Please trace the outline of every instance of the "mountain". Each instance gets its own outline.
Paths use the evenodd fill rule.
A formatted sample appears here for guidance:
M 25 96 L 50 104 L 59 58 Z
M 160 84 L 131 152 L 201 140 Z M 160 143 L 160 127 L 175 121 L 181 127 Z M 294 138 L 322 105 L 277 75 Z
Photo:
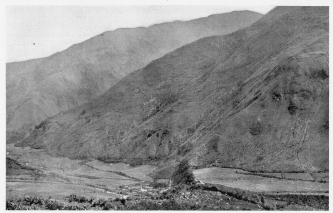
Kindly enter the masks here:
M 150 62 L 179 47 L 203 37 L 227 34 L 248 26 L 263 16 L 259 13 L 248 11 L 236 11 L 228 13 L 211 16 L 190 21 L 178 21 L 154 25 L 146 28 L 142 27 L 130 29 L 119 29 L 101 34 L 81 43 L 72 46 L 66 50 L 45 58 L 20 62 L 8 63 L 6 67 L 7 113 L 7 142 L 15 142 L 42 121 L 49 117 L 87 102 L 102 94 L 108 89 L 129 73 L 145 66 Z
M 93 101 L 45 120 L 25 139 L 15 146 L 29 146 L 40 149 L 45 149 L 50 155 L 65 156 L 75 159 L 93 158 L 108 162 L 125 162 L 133 164 L 156 164 L 161 168 L 169 166 L 184 158 L 189 159 L 192 166 L 202 167 L 211 165 L 238 168 L 254 171 L 281 172 L 310 172 L 327 171 L 329 163 L 329 123 L 328 119 L 329 105 L 329 75 L 328 52 L 329 30 L 329 7 L 276 7 L 251 26 L 227 35 L 203 38 L 181 47 L 150 63 L 145 67 L 129 74 L 102 95 Z

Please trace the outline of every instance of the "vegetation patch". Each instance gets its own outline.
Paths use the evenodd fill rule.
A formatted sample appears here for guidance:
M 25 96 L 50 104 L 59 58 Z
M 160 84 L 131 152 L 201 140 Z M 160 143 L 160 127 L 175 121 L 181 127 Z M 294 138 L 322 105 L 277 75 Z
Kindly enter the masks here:
M 190 168 L 188 161 L 189 160 L 182 160 L 176 168 L 172 176 L 171 177 L 172 183 L 173 185 L 186 184 L 193 184 L 195 179 L 192 171 Z
M 255 123 L 252 125 L 251 125 L 249 129 L 250 129 L 250 131 L 251 135 L 256 136 L 256 135 L 260 135 L 262 132 L 263 131 L 263 127 L 261 123 L 257 122 Z
M 319 79 L 324 80 L 328 78 L 329 77 L 327 73 L 324 69 L 320 69 L 318 70 L 313 70 L 310 75 L 311 78 L 315 79 Z
M 298 108 L 290 99 L 289 107 L 288 105 L 288 110 L 291 115 L 295 115 Z

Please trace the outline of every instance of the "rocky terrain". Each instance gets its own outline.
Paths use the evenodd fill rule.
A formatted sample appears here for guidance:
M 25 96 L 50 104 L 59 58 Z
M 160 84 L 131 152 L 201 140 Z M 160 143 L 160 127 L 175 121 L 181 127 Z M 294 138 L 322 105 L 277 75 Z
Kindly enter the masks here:
M 158 24 L 145 28 L 119 29 L 102 33 L 86 41 L 74 45 L 63 51 L 41 59 L 10 63 L 6 64 L 6 113 L 7 143 L 16 142 L 26 136 L 34 127 L 47 118 L 61 112 L 75 107 L 92 100 L 102 94 L 129 73 L 145 66 L 150 62 L 179 47 L 203 37 L 228 34 L 251 24 L 261 18 L 261 14 L 249 11 L 239 11 L 216 15 L 189 21 L 180 21 Z
M 172 167 L 182 158 L 190 159 L 191 165 L 197 167 L 211 166 L 241 168 L 249 171 L 266 172 L 303 172 L 311 174 L 328 171 L 328 46 L 328 7 L 277 7 L 251 26 L 227 35 L 203 38 L 182 47 L 152 62 L 142 69 L 131 73 L 94 101 L 47 119 L 37 126 L 30 136 L 17 145 L 43 149 L 52 155 L 69 157 L 73 159 L 95 158 L 107 162 L 126 162 L 132 164 L 156 164 L 160 169 Z

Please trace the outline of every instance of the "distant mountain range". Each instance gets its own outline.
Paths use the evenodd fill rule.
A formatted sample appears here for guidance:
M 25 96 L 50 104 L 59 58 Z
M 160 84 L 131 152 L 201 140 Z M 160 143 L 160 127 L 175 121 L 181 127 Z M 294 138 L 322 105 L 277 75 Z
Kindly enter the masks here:
M 251 24 L 261 18 L 262 14 L 249 11 L 239 11 L 216 15 L 189 21 L 178 21 L 154 25 L 146 28 L 120 29 L 103 33 L 81 43 L 72 46 L 66 50 L 45 58 L 14 63 L 8 63 L 6 69 L 7 109 L 7 142 L 14 142 L 23 137 L 38 124 L 45 119 L 58 113 L 72 108 L 93 100 L 97 96 L 102 94 L 129 73 L 145 66 L 150 62 L 179 47 L 203 37 L 228 34 Z
M 206 37 L 181 47 L 150 63 L 143 68 L 129 74 L 102 95 L 93 101 L 50 118 L 40 123 L 30 135 L 16 146 L 29 146 L 40 149 L 45 149 L 50 155 L 65 156 L 75 159 L 97 159 L 107 162 L 125 162 L 133 164 L 156 164 L 162 169 L 174 164 L 181 159 L 188 158 L 192 166 L 203 167 L 211 165 L 238 168 L 254 171 L 283 172 L 299 172 L 328 171 L 329 167 L 329 72 L 328 53 L 329 31 L 329 7 L 276 7 L 252 25 L 227 35 Z

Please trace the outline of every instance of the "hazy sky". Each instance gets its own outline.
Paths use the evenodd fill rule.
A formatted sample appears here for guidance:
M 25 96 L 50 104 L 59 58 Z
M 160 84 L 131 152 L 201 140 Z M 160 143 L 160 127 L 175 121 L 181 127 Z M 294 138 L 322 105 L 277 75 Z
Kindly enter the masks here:
M 157 23 L 179 20 L 189 20 L 214 14 L 223 13 L 238 10 L 250 10 L 262 13 L 266 13 L 274 7 L 272 6 L 221 6 L 217 5 L 207 6 L 183 6 L 179 5 L 175 6 L 167 5 L 144 6 L 140 5 L 134 6 L 124 6 L 110 5 L 108 6 L 6 6 L 6 32 L 7 38 L 6 43 L 7 47 L 6 56 L 6 61 L 9 62 L 25 60 L 49 56 L 54 53 L 65 49 L 72 45 L 83 41 L 105 31 L 113 30 L 119 28 L 123 28 L 143 26 L 148 26 Z

